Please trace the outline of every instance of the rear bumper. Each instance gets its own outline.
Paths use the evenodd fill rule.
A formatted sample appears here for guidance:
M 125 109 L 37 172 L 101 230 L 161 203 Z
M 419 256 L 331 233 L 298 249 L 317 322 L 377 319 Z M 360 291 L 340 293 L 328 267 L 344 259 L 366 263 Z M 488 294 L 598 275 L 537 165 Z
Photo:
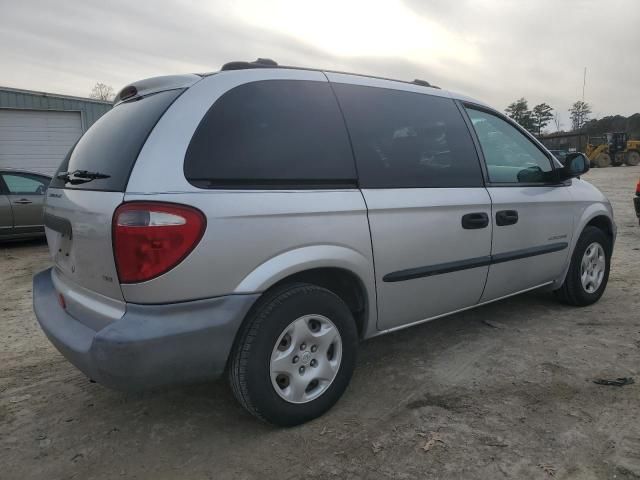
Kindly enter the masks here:
M 633 199 L 636 215 L 640 220 L 640 196 L 635 196 Z
M 223 373 L 235 337 L 244 317 L 260 294 L 242 295 L 232 295 L 210 299 L 163 305 L 147 305 L 127 304 L 125 314 L 119 319 L 96 331 L 70 315 L 59 305 L 57 293 L 51 277 L 51 268 L 33 276 L 33 303 L 36 316 L 44 332 L 56 348 L 74 365 L 92 379 L 104 385 L 121 390 L 140 390 L 165 385 L 202 381 L 212 379 Z

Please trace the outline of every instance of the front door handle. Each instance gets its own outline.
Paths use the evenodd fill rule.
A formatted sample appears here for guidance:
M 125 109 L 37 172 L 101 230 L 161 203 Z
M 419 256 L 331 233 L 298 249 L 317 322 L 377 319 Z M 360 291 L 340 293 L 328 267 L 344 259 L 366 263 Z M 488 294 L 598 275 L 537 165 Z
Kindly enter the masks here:
M 504 226 L 516 224 L 518 221 L 518 212 L 514 210 L 505 210 L 496 212 L 496 224 L 499 226 Z
M 465 229 L 479 229 L 487 227 L 489 223 L 489 217 L 486 213 L 482 212 L 478 212 L 474 213 L 465 214 L 462 218 L 462 227 Z
M 15 204 L 19 204 L 23 205 L 28 204 L 34 203 L 33 202 L 27 199 L 22 199 L 12 202 Z

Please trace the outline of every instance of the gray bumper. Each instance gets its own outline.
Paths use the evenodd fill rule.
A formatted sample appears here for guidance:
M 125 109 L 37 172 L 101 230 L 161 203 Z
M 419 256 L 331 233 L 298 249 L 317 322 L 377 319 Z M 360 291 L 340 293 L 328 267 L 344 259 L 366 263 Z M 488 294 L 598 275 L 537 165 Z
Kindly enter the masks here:
M 74 365 L 92 379 L 107 386 L 122 390 L 139 390 L 165 385 L 210 380 L 222 374 L 237 332 L 246 314 L 259 295 L 232 295 L 211 299 L 164 305 L 146 305 L 128 304 L 124 316 L 98 331 L 93 330 L 67 313 L 58 303 L 58 297 L 51 278 L 51 268 L 33 276 L 33 301 L 35 314 L 44 332 L 57 349 Z

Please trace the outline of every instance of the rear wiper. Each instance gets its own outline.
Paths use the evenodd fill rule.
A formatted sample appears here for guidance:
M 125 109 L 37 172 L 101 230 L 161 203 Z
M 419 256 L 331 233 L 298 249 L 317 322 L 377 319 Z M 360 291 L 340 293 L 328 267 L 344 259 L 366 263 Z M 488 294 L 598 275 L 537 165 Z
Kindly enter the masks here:
M 55 176 L 56 178 L 62 180 L 66 183 L 71 183 L 72 185 L 86 183 L 96 179 L 103 179 L 110 178 L 110 175 L 97 172 L 92 172 L 85 170 L 77 170 L 70 172 L 61 172 Z

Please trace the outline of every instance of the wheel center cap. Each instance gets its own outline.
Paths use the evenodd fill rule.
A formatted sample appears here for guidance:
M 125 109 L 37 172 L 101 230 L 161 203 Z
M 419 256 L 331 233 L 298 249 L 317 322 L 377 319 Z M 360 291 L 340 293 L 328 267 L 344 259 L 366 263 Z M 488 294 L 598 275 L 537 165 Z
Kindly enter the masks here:
M 311 359 L 311 353 L 309 352 L 304 352 L 301 357 L 301 360 L 304 365 L 308 365 L 310 363 Z

